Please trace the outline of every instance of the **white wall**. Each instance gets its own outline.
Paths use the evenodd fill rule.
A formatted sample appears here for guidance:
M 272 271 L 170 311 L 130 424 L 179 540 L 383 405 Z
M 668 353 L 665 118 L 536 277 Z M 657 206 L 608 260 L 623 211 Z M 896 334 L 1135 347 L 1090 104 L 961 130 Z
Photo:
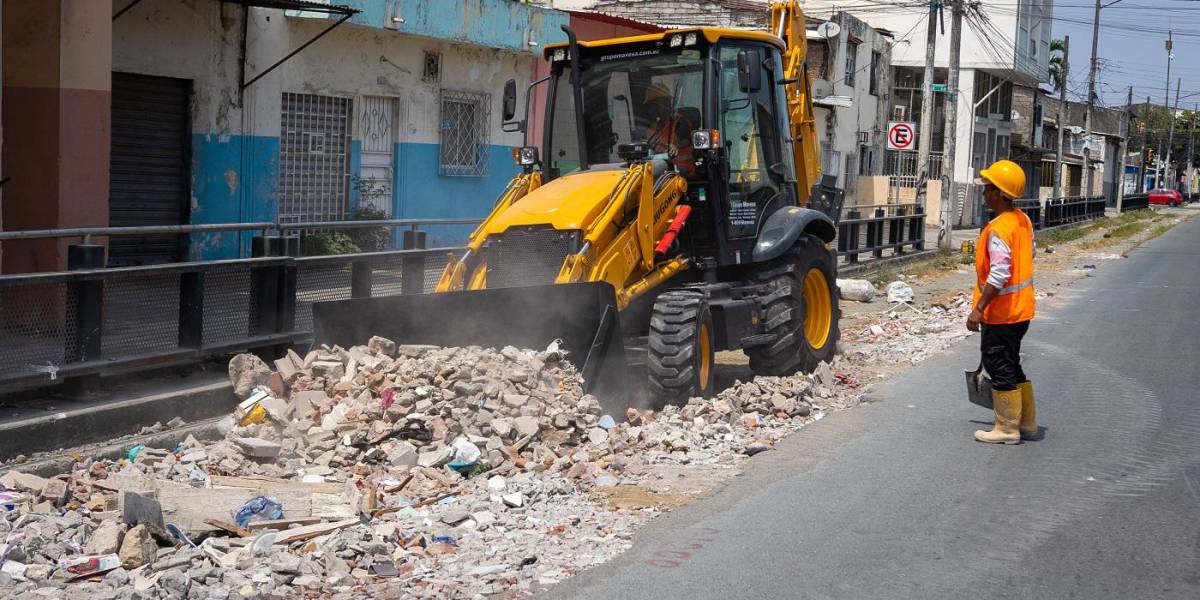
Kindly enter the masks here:
M 532 58 L 528 55 L 399 34 L 374 28 L 344 25 L 332 34 L 284 64 L 274 82 L 267 85 L 278 90 L 355 98 L 356 106 L 364 95 L 400 97 L 402 127 L 400 131 L 400 143 L 437 143 L 439 130 L 440 89 L 491 94 L 491 143 L 495 145 L 520 146 L 521 134 L 501 132 L 502 88 L 509 78 L 518 80 L 519 109 L 532 71 Z M 293 46 L 314 35 L 328 24 L 322 20 L 289 19 L 285 26 L 276 25 L 272 32 L 290 39 Z M 426 51 L 441 54 L 441 83 L 422 81 L 424 57 Z M 274 113 L 278 121 L 278 93 Z
M 246 89 L 247 134 L 279 136 L 281 93 L 287 91 L 357 98 L 367 95 L 403 96 L 407 101 L 405 134 L 411 141 L 436 142 L 439 89 L 492 93 L 493 115 L 499 115 L 503 83 L 510 78 L 528 82 L 531 68 L 531 56 L 411 36 L 345 23 Z M 114 71 L 192 79 L 194 92 L 193 132 L 241 133 L 241 109 L 238 105 L 238 68 L 242 7 L 209 1 L 167 2 L 151 11 L 132 11 L 114 22 Z M 246 53 L 246 77 L 247 81 L 328 26 L 328 19 L 286 18 L 281 11 L 251 8 Z M 442 79 L 440 84 L 423 82 L 421 76 L 425 50 L 442 54 Z M 495 117 L 492 132 L 493 143 L 518 145 L 521 136 L 502 132 Z M 116 9 L 126 0 L 113 0 Z
M 239 42 L 241 38 L 241 6 L 195 0 L 187 2 L 160 3 L 151 10 L 144 6 L 136 7 L 113 22 L 113 71 L 179 78 L 193 80 L 193 132 L 240 133 L 240 109 L 237 104 Z M 129 3 L 125 0 L 112 0 L 114 12 Z M 256 32 L 249 34 L 252 40 Z
M 805 12 L 811 17 L 827 17 L 835 10 L 845 10 L 875 27 L 890 30 L 896 35 L 896 44 L 893 50 L 892 63 L 896 66 L 923 66 L 925 62 L 927 25 L 925 17 L 928 12 L 926 8 L 905 8 L 883 9 L 872 7 L 856 14 L 853 8 L 837 8 L 847 3 L 828 0 L 809 0 L 802 5 Z M 994 3 L 984 0 L 983 11 L 1004 37 L 982 36 L 964 22 L 960 59 L 961 67 L 995 70 L 1012 70 L 1016 61 L 1015 45 L 1018 29 L 1016 9 L 1011 1 L 997 1 L 990 11 L 988 5 Z M 945 14 L 946 28 L 944 34 L 938 26 L 935 65 L 942 67 L 949 65 L 950 27 L 950 13 Z M 1036 33 L 1049 38 L 1049 27 L 1036 29 Z M 1051 6 L 1053 0 L 1046 0 Z

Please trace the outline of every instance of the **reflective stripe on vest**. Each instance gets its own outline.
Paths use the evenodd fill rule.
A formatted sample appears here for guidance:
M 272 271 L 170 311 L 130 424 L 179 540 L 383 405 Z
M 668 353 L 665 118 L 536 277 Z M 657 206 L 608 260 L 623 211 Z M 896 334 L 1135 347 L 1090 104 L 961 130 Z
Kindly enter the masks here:
M 1029 278 L 1017 284 L 1006 286 L 999 291 L 1000 296 L 1014 293 L 1020 290 L 1024 289 L 1033 285 L 1033 279 Z

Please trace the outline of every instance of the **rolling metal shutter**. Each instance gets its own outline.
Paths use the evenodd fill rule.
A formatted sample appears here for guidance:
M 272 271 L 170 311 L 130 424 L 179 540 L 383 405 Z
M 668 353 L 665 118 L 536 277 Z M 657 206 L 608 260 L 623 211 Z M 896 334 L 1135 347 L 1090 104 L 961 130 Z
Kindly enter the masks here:
M 113 72 L 109 218 L 111 226 L 185 225 L 189 220 L 190 133 L 189 112 L 190 80 Z M 181 260 L 185 254 L 187 236 L 139 236 L 110 238 L 108 265 L 115 266 L 163 263 Z

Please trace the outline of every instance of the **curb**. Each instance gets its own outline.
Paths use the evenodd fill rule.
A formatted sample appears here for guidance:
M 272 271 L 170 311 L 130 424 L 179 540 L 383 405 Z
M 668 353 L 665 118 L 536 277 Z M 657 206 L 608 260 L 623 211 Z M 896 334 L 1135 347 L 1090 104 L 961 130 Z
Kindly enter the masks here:
M 83 403 L 73 408 L 0 423 L 0 460 L 7 460 L 20 455 L 31 455 L 42 452 L 53 452 L 65 448 L 74 448 L 125 436 L 155 422 L 165 423 L 177 417 L 192 423 L 227 414 L 235 404 L 232 388 L 228 381 L 220 381 L 134 397 L 126 400 Z
M 875 272 L 885 267 L 910 265 L 935 258 L 940 253 L 936 250 L 928 249 L 902 255 L 873 260 L 865 263 L 859 263 L 838 267 L 837 272 L 838 276 L 845 275 L 860 275 Z
M 128 436 L 115 442 L 77 448 L 64 448 L 37 459 L 19 463 L 11 462 L 0 467 L 0 474 L 12 470 L 33 474 L 43 477 L 50 477 L 71 471 L 75 463 L 84 461 L 106 459 L 113 460 L 124 457 L 130 447 L 140 444 L 151 448 L 172 449 L 191 436 L 203 441 L 219 439 L 220 435 L 217 425 L 223 417 L 216 417 L 202 421 L 188 424 L 179 428 L 152 434 Z

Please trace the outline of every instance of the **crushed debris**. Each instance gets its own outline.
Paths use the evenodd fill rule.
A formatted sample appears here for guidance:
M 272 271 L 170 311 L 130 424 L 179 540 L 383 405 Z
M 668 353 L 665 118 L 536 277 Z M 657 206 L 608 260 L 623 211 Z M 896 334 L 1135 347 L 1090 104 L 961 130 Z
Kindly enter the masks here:
M 285 596 L 317 592 L 334 597 L 468 597 L 501 593 L 523 595 L 623 553 L 639 524 L 695 495 L 673 479 L 692 471 L 714 481 L 735 475 L 740 464 L 827 412 L 857 404 L 860 396 L 848 375 L 828 364 L 809 375 L 740 381 L 710 399 L 693 398 L 684 405 L 605 416 L 597 399 L 583 393 L 580 376 L 558 351 L 405 346 L 374 337 L 364 347 L 319 349 L 304 357 L 291 353 L 269 365 L 256 357 L 241 354 L 230 362 L 229 374 L 237 392 L 218 441 L 206 443 L 190 438 L 173 450 L 140 446 L 118 461 L 82 460 L 71 472 L 48 479 L 11 471 L 0 477 L 4 502 L 0 522 L 0 596 L 17 598 L 64 594 L 80 598 Z

